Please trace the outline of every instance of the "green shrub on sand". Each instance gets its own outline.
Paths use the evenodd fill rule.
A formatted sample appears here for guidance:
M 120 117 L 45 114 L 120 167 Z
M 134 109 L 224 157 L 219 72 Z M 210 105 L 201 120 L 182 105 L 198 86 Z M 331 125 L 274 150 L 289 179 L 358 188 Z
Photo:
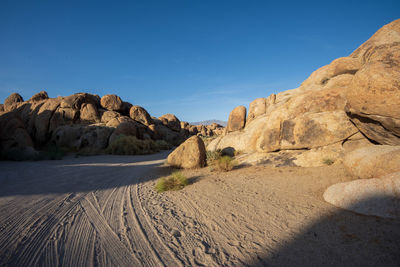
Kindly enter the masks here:
M 171 190 L 179 190 L 189 184 L 189 180 L 182 173 L 178 171 L 174 171 L 171 175 L 167 177 L 163 177 L 158 180 L 155 186 L 155 190 L 160 193 L 163 192 Z

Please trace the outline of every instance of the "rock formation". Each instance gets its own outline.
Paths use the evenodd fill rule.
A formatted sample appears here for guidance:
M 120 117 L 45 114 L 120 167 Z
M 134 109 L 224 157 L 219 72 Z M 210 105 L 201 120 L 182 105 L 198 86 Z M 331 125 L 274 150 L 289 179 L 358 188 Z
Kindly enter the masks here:
M 153 119 L 145 109 L 139 106 L 134 106 L 115 95 L 105 95 L 100 100 L 100 96 L 84 93 L 79 93 L 65 97 L 49 98 L 47 92 L 42 91 L 26 101 L 17 93 L 12 94 L 6 99 L 5 104 L 0 106 L 0 124 L 1 128 L 0 145 L 0 155 L 9 159 L 11 154 L 29 154 L 36 153 L 35 149 L 42 149 L 51 144 L 75 150 L 79 150 L 88 148 L 95 151 L 104 149 L 120 135 L 130 135 L 142 139 L 164 140 L 173 145 L 179 145 L 191 136 L 198 134 L 187 130 L 193 126 L 187 124 L 183 124 L 187 129 L 181 129 L 181 123 L 177 117 L 172 114 L 167 114 L 161 117 L 161 120 Z M 214 134 L 218 132 L 222 133 L 219 126 L 213 124 L 214 131 L 208 129 L 202 132 L 205 136 Z M 17 159 L 30 158 L 24 156 Z
M 279 151 L 285 151 L 298 155 L 302 152 L 317 151 L 321 148 L 335 148 L 335 161 L 342 157 L 347 149 L 358 144 L 368 144 L 372 142 L 381 144 L 396 145 L 400 144 L 400 89 L 399 85 L 400 75 L 400 19 L 385 26 L 359 48 L 349 56 L 336 59 L 329 64 L 315 71 L 296 89 L 286 91 L 263 98 L 256 99 L 250 105 L 249 113 L 245 125 L 242 117 L 238 120 L 230 119 L 238 117 L 239 109 L 231 112 L 226 136 L 220 136 L 208 145 L 207 150 L 223 149 L 229 147 L 248 153 L 267 153 Z M 240 122 L 237 127 L 232 127 L 234 121 Z M 337 152 L 337 144 L 341 145 L 341 151 Z M 242 124 L 245 129 L 238 131 Z M 244 113 L 241 107 L 240 115 Z

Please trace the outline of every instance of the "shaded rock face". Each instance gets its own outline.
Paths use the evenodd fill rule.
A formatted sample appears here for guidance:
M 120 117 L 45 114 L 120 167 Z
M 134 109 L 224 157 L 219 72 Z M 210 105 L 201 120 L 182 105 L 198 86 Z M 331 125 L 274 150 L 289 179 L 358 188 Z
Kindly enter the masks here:
M 350 174 L 353 176 L 364 179 L 367 178 L 379 177 L 395 172 L 400 172 L 400 146 L 375 145 L 373 146 L 369 146 L 357 149 L 347 154 L 344 159 L 343 163 Z
M 18 148 L 33 147 L 33 142 L 28 132 L 27 131 L 23 122 L 19 116 L 15 113 L 11 112 L 0 115 L 0 147 L 1 145 L 0 151 L 7 151 L 12 148 Z
M 246 108 L 243 106 L 239 106 L 234 109 L 231 112 L 229 116 L 227 127 L 227 132 L 231 132 L 238 131 L 244 128 L 246 123 Z
M 354 77 L 346 92 L 346 97 L 348 101 L 346 108 L 350 118 L 363 134 L 380 144 L 393 145 L 400 145 L 400 82 L 400 20 L 396 20 L 382 28 L 376 33 L 365 43 L 351 55 L 363 62 L 363 66 Z
M 130 110 L 129 114 L 132 119 L 145 125 L 148 126 L 154 123 L 151 117 L 147 111 L 142 107 L 138 106 L 132 106 L 130 109 Z
M 123 102 L 119 96 L 112 94 L 108 95 L 104 95 L 101 99 L 101 106 L 105 109 L 112 111 L 121 111 L 123 108 Z
M 364 179 L 355 180 L 348 182 L 340 183 L 330 186 L 323 195 L 325 201 L 341 208 L 356 212 L 361 214 L 378 216 L 388 218 L 400 218 L 400 172 L 393 173 L 380 178 Z
M 4 106 L 4 110 L 6 111 L 10 111 L 16 108 L 20 102 L 24 102 L 22 96 L 17 93 L 13 93 L 5 99 Z
M 204 167 L 206 163 L 206 153 L 204 144 L 202 140 L 197 136 L 192 136 L 183 143 L 178 147 L 168 156 L 167 161 L 169 165 L 174 166 L 180 168 L 195 168 Z
M 174 131 L 179 132 L 181 129 L 181 125 L 180 121 L 175 115 L 171 114 L 166 114 L 158 118 L 161 122 L 164 125 L 170 129 Z
M 66 147 L 78 150 L 89 147 L 95 149 L 103 149 L 107 147 L 110 136 L 114 130 L 113 128 L 107 127 L 100 125 L 76 125 L 66 125 L 58 127 L 53 133 L 51 137 L 51 142 L 61 147 Z

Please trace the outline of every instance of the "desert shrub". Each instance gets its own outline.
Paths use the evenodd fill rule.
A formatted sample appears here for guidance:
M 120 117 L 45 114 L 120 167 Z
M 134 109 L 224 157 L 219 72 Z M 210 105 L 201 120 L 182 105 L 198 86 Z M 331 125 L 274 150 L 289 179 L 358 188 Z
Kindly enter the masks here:
M 158 180 L 155 186 L 155 190 L 160 193 L 163 192 L 171 190 L 179 190 L 189 184 L 189 181 L 185 175 L 178 171 L 174 171 L 171 175 L 167 177 L 163 177 Z
M 163 140 L 156 140 L 155 142 L 159 150 L 168 150 L 173 148 L 173 145 L 172 145 L 167 142 Z
M 160 151 L 159 150 L 156 144 L 153 140 L 142 140 L 138 139 L 134 136 L 130 136 L 120 135 L 106 148 L 106 153 L 116 155 L 129 155 L 148 154 Z
M 325 158 L 325 160 L 324 158 L 322 162 L 327 165 L 332 165 L 334 162 L 334 160 L 327 158 Z
M 222 155 L 222 154 L 221 150 L 218 150 L 214 151 L 206 151 L 206 155 L 207 165 L 211 165 L 215 164 L 215 163 Z
M 236 164 L 235 160 L 231 157 L 227 155 L 225 155 L 221 157 L 216 161 L 218 169 L 222 171 L 229 171 L 233 169 L 233 168 Z

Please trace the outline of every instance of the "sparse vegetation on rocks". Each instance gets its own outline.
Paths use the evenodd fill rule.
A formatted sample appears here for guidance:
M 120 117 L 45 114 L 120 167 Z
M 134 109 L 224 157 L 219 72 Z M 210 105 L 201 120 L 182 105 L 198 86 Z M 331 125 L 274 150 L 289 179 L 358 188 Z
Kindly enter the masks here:
M 179 190 L 183 188 L 189 184 L 189 181 L 185 175 L 178 171 L 174 171 L 171 175 L 167 177 L 163 177 L 158 180 L 155 186 L 155 190 L 160 193 L 167 191 L 174 190 Z
M 324 160 L 323 158 L 323 163 L 326 165 L 332 165 L 335 161 L 329 158 L 325 158 Z

